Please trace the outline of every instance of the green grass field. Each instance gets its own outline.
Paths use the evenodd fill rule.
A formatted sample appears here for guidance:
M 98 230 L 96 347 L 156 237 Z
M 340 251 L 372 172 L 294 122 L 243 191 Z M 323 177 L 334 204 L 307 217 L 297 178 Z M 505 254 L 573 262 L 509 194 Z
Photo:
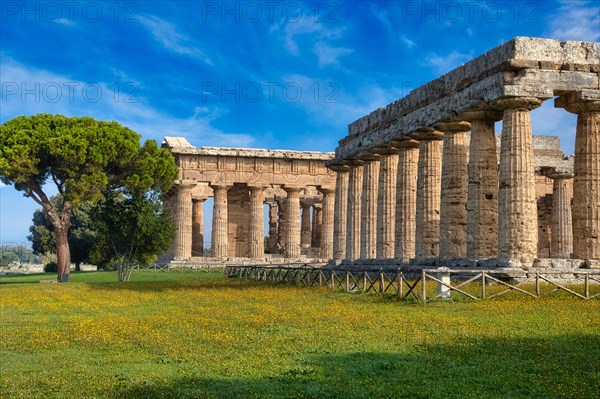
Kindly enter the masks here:
M 146 271 L 134 272 L 131 283 L 117 284 L 114 272 L 73 273 L 71 284 L 38 283 L 54 275 L 0 276 L 1 342 L 0 398 L 505 398 L 600 398 L 600 301 L 559 295 L 538 299 L 516 296 L 486 301 L 435 302 L 424 306 L 376 294 L 332 292 L 326 289 L 304 288 L 225 278 L 219 273 L 171 273 Z

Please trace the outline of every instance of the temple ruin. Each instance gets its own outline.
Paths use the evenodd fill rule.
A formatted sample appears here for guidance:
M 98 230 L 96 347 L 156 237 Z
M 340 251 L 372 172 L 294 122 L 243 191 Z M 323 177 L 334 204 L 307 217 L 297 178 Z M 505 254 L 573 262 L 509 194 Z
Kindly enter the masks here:
M 234 148 L 194 147 L 183 137 L 165 137 L 162 145 L 174 155 L 180 173 L 167 198 L 167 202 L 171 208 L 177 229 L 175 242 L 167 257 L 177 259 L 201 258 L 204 254 L 203 210 L 205 199 L 213 197 L 211 257 L 222 260 L 242 259 L 265 260 L 269 258 L 284 258 L 288 261 L 302 258 L 319 259 L 328 259 L 332 257 L 335 174 L 325 166 L 325 162 L 333 158 L 333 153 Z M 265 212 L 268 212 L 268 233 L 265 245 Z
M 600 260 L 600 43 L 517 37 L 414 90 L 405 97 L 372 112 L 349 125 L 349 133 L 341 141 L 328 165 L 336 174 L 333 258 L 339 261 L 366 265 L 387 258 L 397 263 L 432 264 L 433 259 L 493 260 L 486 265 L 529 267 L 542 257 Z M 556 95 L 554 106 L 577 115 L 574 160 L 564 159 L 551 139 L 536 157 L 529 113 Z M 499 151 L 496 142 L 494 122 L 502 120 L 502 130 Z
M 214 196 L 212 228 L 212 256 L 221 260 L 284 258 L 284 262 L 301 258 L 318 258 L 355 267 L 414 265 L 437 265 L 497 267 L 531 267 L 545 259 L 564 260 L 558 267 L 578 267 L 584 259 L 588 265 L 600 264 L 600 253 L 600 43 L 516 37 L 411 92 L 406 96 L 349 124 L 348 133 L 333 153 L 203 147 L 197 149 L 182 138 L 166 137 L 163 145 L 173 153 L 180 169 L 179 178 L 168 196 L 179 232 L 169 256 L 176 259 L 188 259 L 203 255 L 202 202 Z M 557 136 L 533 136 L 529 113 L 554 96 L 554 106 L 577 115 L 574 157 L 564 157 Z M 268 233 L 264 243 L 263 204 L 268 204 Z M 501 135 L 495 132 L 496 121 L 502 121 Z

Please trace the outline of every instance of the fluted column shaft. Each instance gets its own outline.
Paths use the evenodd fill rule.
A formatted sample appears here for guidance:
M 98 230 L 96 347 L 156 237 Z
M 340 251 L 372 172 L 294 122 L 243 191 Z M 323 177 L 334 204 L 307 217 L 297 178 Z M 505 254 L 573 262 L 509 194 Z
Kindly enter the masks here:
M 530 111 L 541 104 L 541 100 L 534 98 L 508 98 L 495 101 L 492 106 L 503 110 L 503 123 L 501 143 L 499 189 L 499 257 L 505 259 L 523 259 L 530 260 L 536 258 L 538 236 L 535 174 Z
M 320 248 L 320 243 L 322 231 L 322 219 L 323 217 L 322 212 L 323 212 L 322 208 L 322 204 L 314 204 L 312 210 L 313 208 L 312 225 L 312 237 L 311 246 L 316 248 Z
M 496 138 L 494 124 L 503 116 L 500 112 L 488 110 L 469 111 L 462 116 L 471 122 L 471 136 L 469 150 L 468 179 L 467 224 L 467 258 L 474 259 L 492 258 L 498 256 L 498 164 Z
M 249 187 L 250 192 L 249 209 L 250 213 L 248 235 L 248 256 L 253 259 L 261 258 L 264 257 L 264 230 L 263 191 L 263 187 L 254 187 Z
M 333 243 L 333 259 L 338 260 L 344 259 L 346 251 L 346 227 L 347 219 L 348 191 L 349 167 L 345 166 L 340 166 L 336 171 L 336 183 L 334 212 Z
M 470 124 L 466 122 L 443 122 L 436 125 L 436 129 L 444 132 L 443 146 L 441 192 L 440 217 L 440 258 L 466 258 L 467 244 L 467 203 L 468 181 L 468 148 L 467 133 L 470 129 Z
M 377 221 L 377 202 L 380 164 L 379 157 L 369 159 L 364 168 L 363 189 L 362 195 L 361 226 L 361 234 L 360 259 L 376 259 Z
M 192 256 L 197 257 L 202 257 L 204 250 L 204 242 L 203 209 L 205 199 L 193 199 L 192 224 Z
M 322 220 L 320 228 L 320 259 L 333 259 L 334 227 L 334 219 L 335 197 L 335 191 L 323 188 L 319 190 L 323 193 L 322 214 Z
M 563 107 L 568 111 L 577 114 L 577 121 L 575 145 L 573 195 L 573 256 L 577 259 L 600 259 L 600 101 L 584 101 L 574 96 L 581 93 L 573 93 L 557 100 L 557 106 Z M 562 100 L 565 104 L 558 104 Z
M 269 207 L 269 231 L 268 242 L 267 246 L 271 251 L 276 248 L 277 244 L 277 207 L 276 203 L 272 202 L 268 203 Z
M 213 218 L 212 223 L 212 257 L 223 258 L 227 257 L 228 243 L 228 207 L 227 190 L 231 187 L 226 185 L 212 185 L 214 193 Z
M 555 173 L 548 175 L 553 181 L 552 214 L 552 229 L 550 255 L 551 258 L 570 258 L 573 251 L 573 231 L 571 205 L 571 199 L 569 195 L 567 186 L 568 180 L 574 176 L 569 173 Z
M 311 206 L 307 204 L 301 204 L 302 213 L 301 214 L 301 248 L 309 248 L 311 245 L 312 232 L 311 229 Z
M 441 166 L 442 160 L 441 143 L 440 141 L 443 137 L 443 133 L 434 131 L 416 133 L 414 137 L 420 140 L 419 145 L 419 154 L 416 209 L 416 233 L 415 250 L 417 258 L 429 258 L 439 256 L 440 212 L 441 178 Z
M 380 167 L 379 187 L 378 196 L 377 229 L 377 253 L 376 257 L 381 259 L 394 258 L 395 250 L 395 230 L 396 204 L 397 170 L 398 172 L 398 150 L 394 148 L 387 148 L 382 153 Z
M 300 219 L 300 192 L 303 189 L 292 187 L 285 187 L 284 189 L 287 193 L 286 216 L 285 247 L 285 258 L 299 258 L 301 254 Z
M 349 172 L 347 216 L 346 229 L 347 227 L 346 246 L 346 259 L 358 259 L 360 255 L 361 229 L 361 207 L 364 165 L 359 161 L 353 161 L 355 162 Z
M 192 191 L 193 185 L 189 184 L 179 184 L 177 187 L 176 221 L 177 231 L 175 241 L 175 252 L 173 256 L 183 258 L 191 257 L 192 253 Z
M 406 261 L 415 257 L 416 217 L 417 181 L 419 152 L 419 143 L 414 140 L 402 141 L 399 146 L 397 179 L 395 229 L 395 258 Z

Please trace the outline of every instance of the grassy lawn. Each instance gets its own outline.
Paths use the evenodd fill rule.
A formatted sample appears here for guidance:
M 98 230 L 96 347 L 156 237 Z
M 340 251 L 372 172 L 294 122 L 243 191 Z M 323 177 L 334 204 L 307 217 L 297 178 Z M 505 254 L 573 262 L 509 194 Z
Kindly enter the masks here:
M 220 273 L 172 273 L 144 271 L 134 272 L 131 283 L 118 284 L 113 272 L 85 272 L 72 275 L 73 283 L 63 285 L 37 282 L 55 277 L 50 274 L 0 277 L 1 340 L 0 398 L 48 398 L 545 398 L 598 398 L 600 393 L 600 301 L 558 295 L 540 299 L 517 296 L 480 302 L 467 301 L 421 305 L 401 302 L 390 296 L 338 292 L 223 278 Z

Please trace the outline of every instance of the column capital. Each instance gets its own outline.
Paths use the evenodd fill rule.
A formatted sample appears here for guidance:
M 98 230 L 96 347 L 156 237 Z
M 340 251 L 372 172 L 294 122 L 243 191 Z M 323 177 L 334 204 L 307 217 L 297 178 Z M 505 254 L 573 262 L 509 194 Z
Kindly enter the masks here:
M 352 159 L 348 161 L 350 166 L 353 167 L 364 166 L 366 162 L 360 159 Z
M 471 109 L 464 112 L 459 115 L 460 118 L 467 121 L 472 122 L 476 120 L 483 120 L 498 121 L 502 120 L 502 112 L 491 108 L 481 108 L 479 109 Z
M 193 197 L 192 200 L 194 203 L 199 202 L 203 202 L 207 200 L 207 198 L 205 197 Z
M 362 161 L 366 163 L 377 161 L 379 161 L 381 157 L 379 156 L 381 155 L 374 153 L 370 152 L 366 152 L 364 153 L 358 154 L 357 158 Z
M 193 189 L 197 184 L 196 182 L 190 181 L 180 180 L 176 180 L 172 186 L 178 190 L 184 190 Z
M 419 141 L 411 138 L 407 139 L 398 141 L 394 141 L 394 146 L 399 149 L 410 148 L 418 148 L 419 146 Z
M 505 111 L 503 110 L 507 110 L 518 109 L 530 111 L 542 105 L 543 101 L 542 99 L 535 97 L 502 97 L 492 101 L 490 104 L 494 109 Z
M 326 187 L 318 187 L 318 191 L 322 193 L 324 195 L 330 194 L 334 194 L 335 193 L 335 189 Z
M 466 121 L 456 120 L 450 121 L 442 121 L 434 125 L 434 128 L 445 133 L 458 133 L 470 131 L 471 127 L 470 123 Z
M 257 192 L 261 192 L 265 190 L 266 187 L 265 186 L 257 185 L 259 186 L 253 185 L 247 185 L 248 189 L 253 193 Z
M 438 131 L 431 127 L 422 127 L 410 133 L 410 136 L 415 139 L 421 141 L 433 141 L 442 140 L 445 132 Z
M 214 190 L 227 190 L 233 186 L 231 184 L 221 183 L 210 183 L 209 186 L 210 187 Z
M 299 192 L 304 190 L 304 187 L 296 186 L 285 184 L 284 184 L 282 188 L 287 193 L 299 193 Z
M 382 156 L 387 155 L 393 155 L 398 154 L 400 150 L 393 144 L 391 144 L 386 146 L 382 146 L 374 148 L 375 153 L 382 155 Z
M 551 179 L 554 180 L 566 179 L 570 179 L 574 178 L 574 173 L 571 171 L 567 171 L 555 170 L 547 173 L 546 176 Z
M 328 168 L 336 172 L 347 172 L 350 170 L 350 166 L 347 161 L 341 161 L 338 163 L 327 165 Z
M 600 111 L 600 90 L 582 90 L 580 91 L 572 92 L 561 96 L 555 99 L 554 107 L 567 109 L 568 112 L 577 114 L 581 112 Z

